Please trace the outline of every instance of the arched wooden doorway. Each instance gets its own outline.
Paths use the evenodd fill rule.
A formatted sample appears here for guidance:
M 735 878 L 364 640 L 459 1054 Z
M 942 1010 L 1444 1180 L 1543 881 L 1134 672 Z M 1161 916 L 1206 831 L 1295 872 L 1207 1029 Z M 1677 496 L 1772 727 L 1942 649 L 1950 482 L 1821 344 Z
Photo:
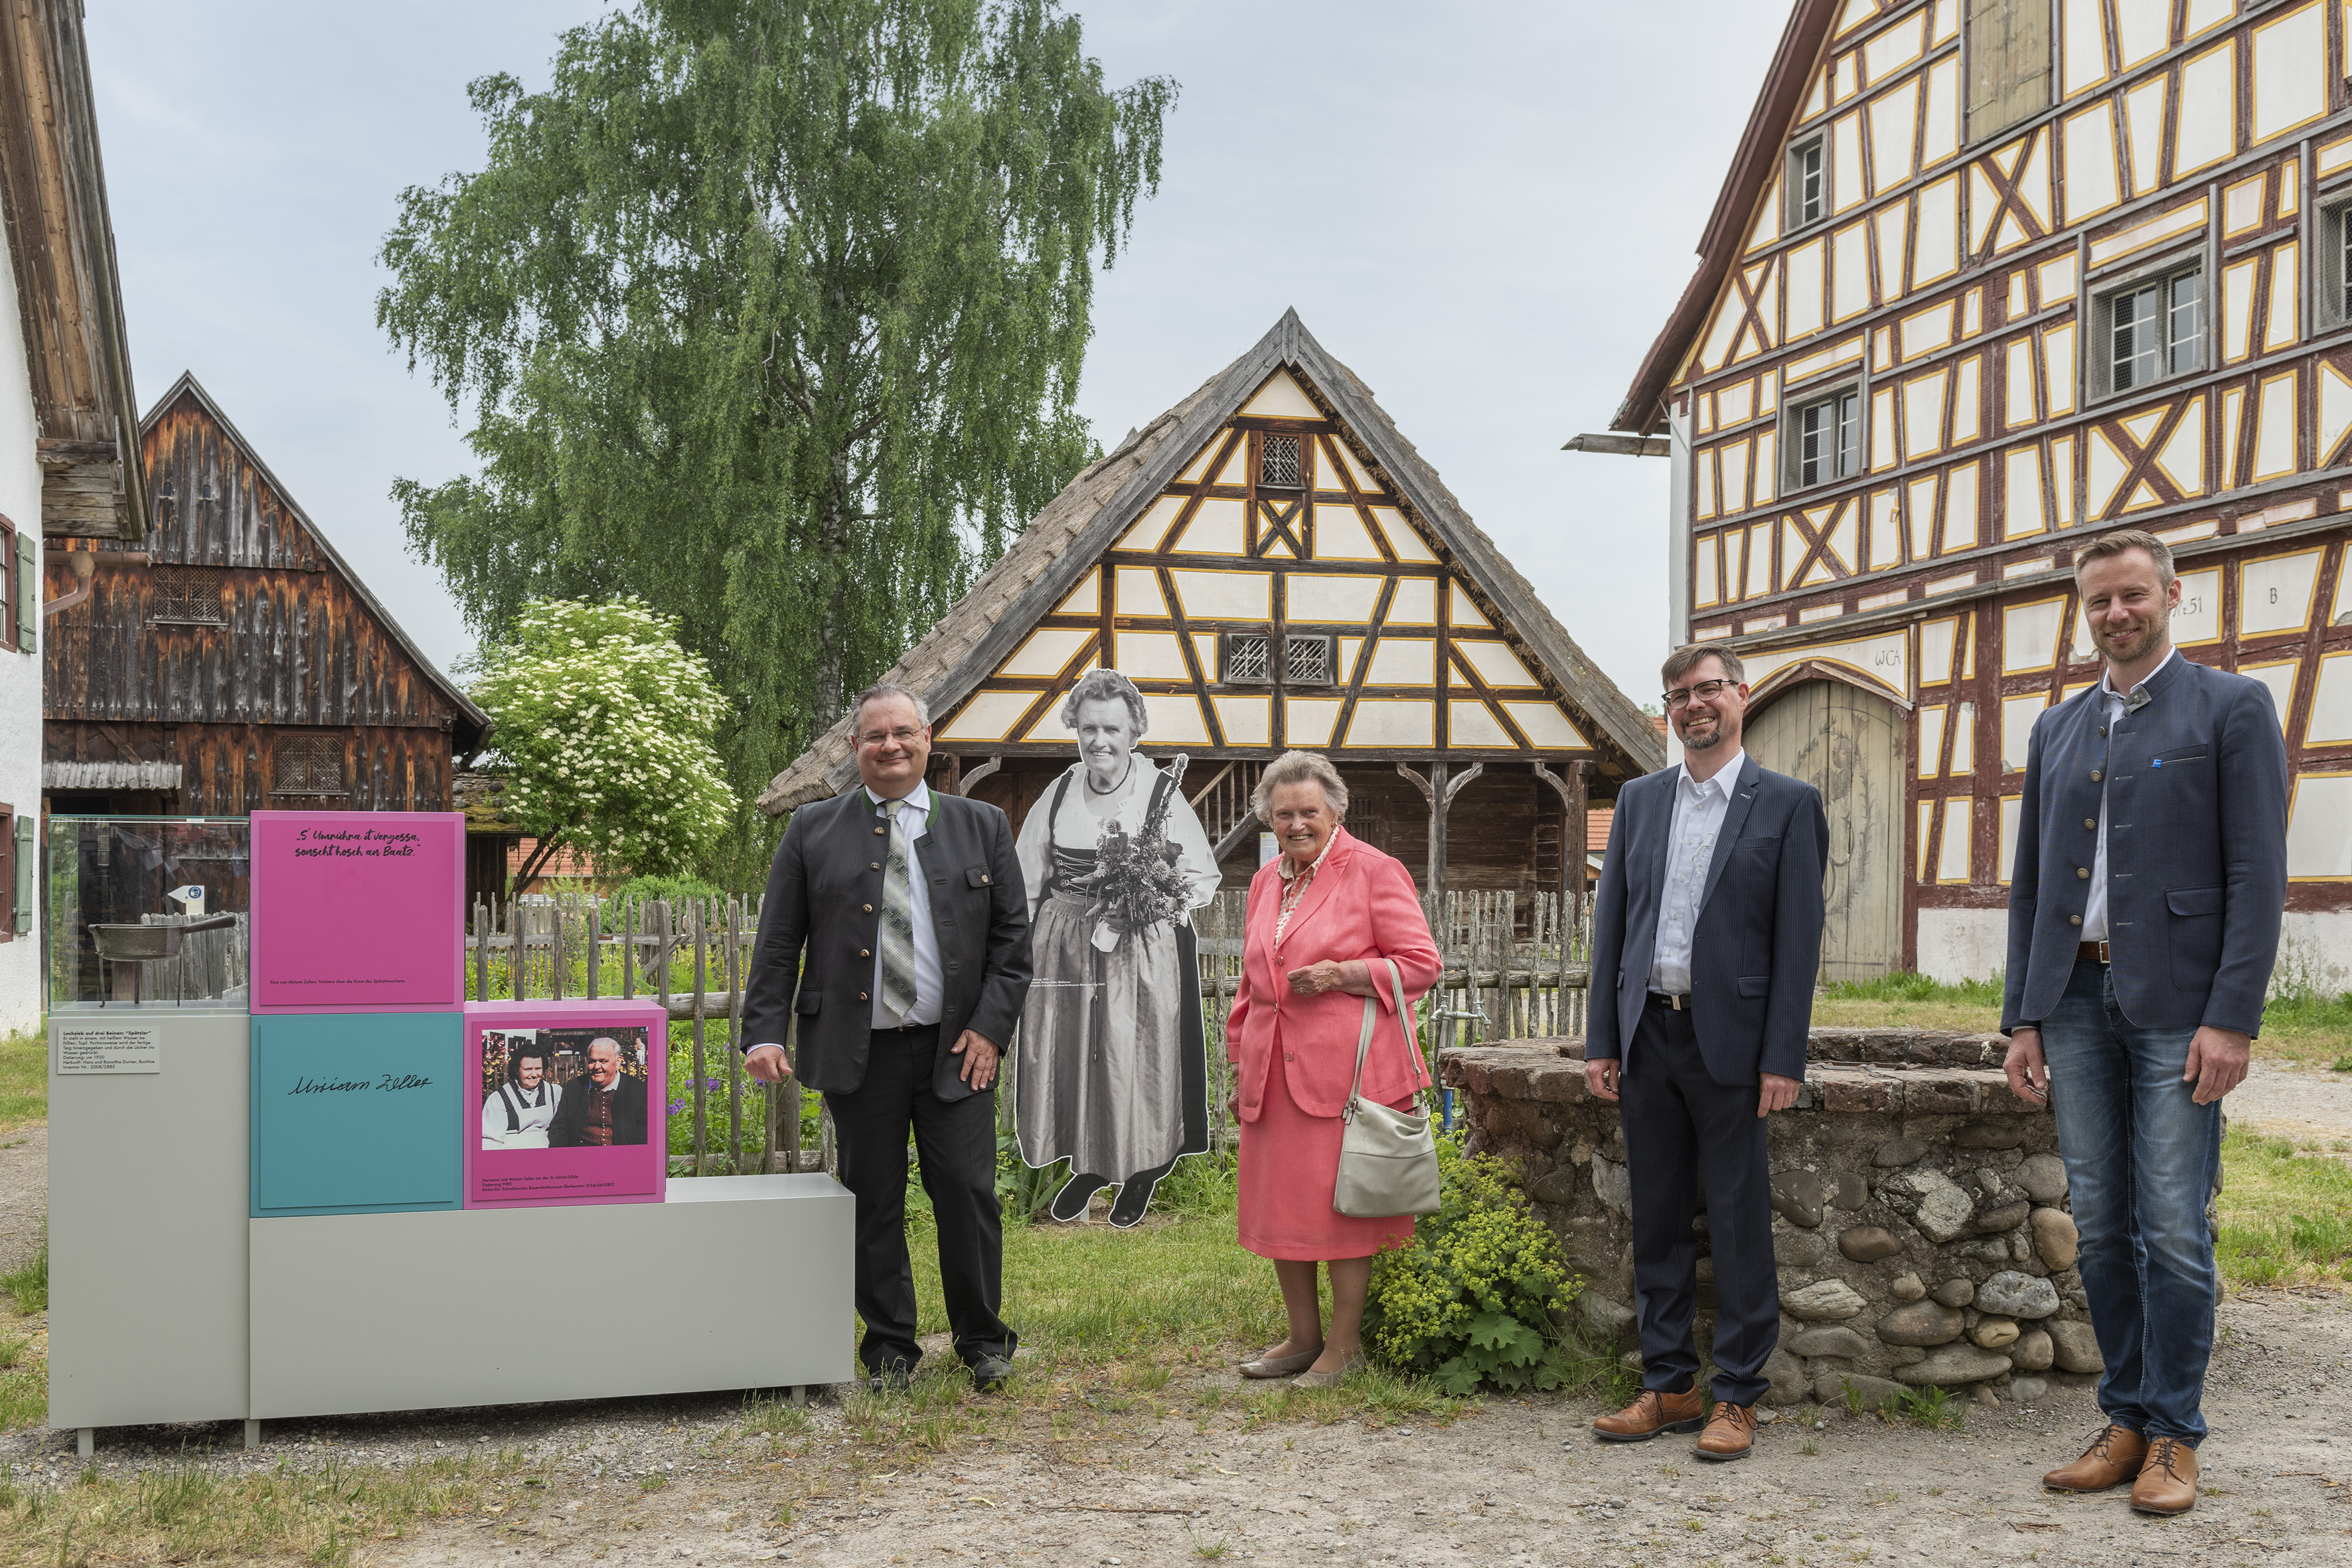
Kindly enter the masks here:
M 1820 976 L 1825 981 L 1864 980 L 1898 969 L 1902 953 L 1903 797 L 1903 722 L 1892 704 L 1841 681 L 1812 679 L 1793 686 L 1754 717 L 1744 735 L 1745 748 L 1762 766 L 1813 784 L 1822 793 L 1829 826 L 1829 868 L 1825 884 L 1826 921 Z

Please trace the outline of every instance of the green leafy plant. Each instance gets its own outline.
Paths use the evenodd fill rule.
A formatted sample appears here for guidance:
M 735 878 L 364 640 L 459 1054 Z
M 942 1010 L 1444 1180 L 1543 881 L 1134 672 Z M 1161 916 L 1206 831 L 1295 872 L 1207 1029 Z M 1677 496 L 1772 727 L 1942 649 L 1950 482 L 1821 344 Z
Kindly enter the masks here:
M 1557 1326 L 1579 1291 L 1549 1226 L 1531 1210 L 1510 1164 L 1492 1157 L 1462 1154 L 1452 1139 L 1440 1142 L 1444 1204 L 1437 1214 L 1422 1218 L 1411 1245 L 1382 1253 L 1374 1263 L 1365 1320 L 1365 1339 L 1375 1358 L 1398 1370 L 1431 1376 L 1448 1394 L 1467 1394 L 1485 1384 L 1503 1390 L 1556 1389 L 1578 1375 L 1578 1357 Z
M 1891 1418 L 1904 1420 L 1932 1428 L 1957 1428 L 1964 1423 L 1965 1407 L 1959 1397 L 1936 1384 L 1904 1389 L 1887 1399 L 1883 1413 Z
M 47 1311 L 48 1304 L 49 1266 L 48 1249 L 45 1242 L 37 1253 L 16 1269 L 0 1275 L 0 1289 L 13 1298 L 19 1312 L 28 1316 Z
M 2346 1054 L 2336 1057 L 2331 1064 L 2332 1070 L 2339 1072 L 2352 1072 L 2352 1054 Z

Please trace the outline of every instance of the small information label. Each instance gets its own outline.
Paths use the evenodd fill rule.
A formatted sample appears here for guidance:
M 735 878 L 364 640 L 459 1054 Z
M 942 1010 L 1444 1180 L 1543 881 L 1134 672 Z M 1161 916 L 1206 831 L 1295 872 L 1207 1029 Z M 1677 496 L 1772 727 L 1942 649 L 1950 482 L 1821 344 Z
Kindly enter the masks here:
M 158 1029 L 153 1024 L 77 1022 L 58 1026 L 59 1074 L 159 1074 L 161 1070 Z

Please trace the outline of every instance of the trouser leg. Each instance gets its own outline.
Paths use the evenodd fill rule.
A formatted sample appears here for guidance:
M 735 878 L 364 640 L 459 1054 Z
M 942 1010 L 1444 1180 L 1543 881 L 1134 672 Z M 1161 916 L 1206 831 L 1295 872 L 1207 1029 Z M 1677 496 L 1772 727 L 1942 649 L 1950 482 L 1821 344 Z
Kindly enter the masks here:
M 2150 1416 L 2144 1399 L 2146 1319 L 2140 1233 L 2133 1203 L 2135 1140 L 2128 1048 L 2115 1026 L 2105 965 L 2078 963 L 2061 1000 L 2041 1025 L 2054 1121 L 2067 1173 L 2072 1215 L 2079 1234 L 2077 1263 L 2104 1363 L 2097 1401 L 2109 1421 L 2144 1434 Z
M 1777 1344 L 1780 1324 L 1779 1285 L 1772 1242 L 1766 1120 L 1757 1114 L 1759 1085 L 1723 1085 L 1709 1077 L 1694 1038 L 1673 1059 L 1697 1141 L 1699 1172 L 1707 1198 L 1708 1235 L 1718 1307 L 1712 1346 L 1714 1398 L 1740 1405 L 1754 1405 L 1769 1387 L 1763 1366 Z
M 1696 1307 L 1697 1243 L 1691 1225 L 1696 1215 L 1697 1148 L 1692 1119 L 1667 1057 L 1667 1034 L 1689 1032 L 1688 1015 L 1650 1006 L 1643 1009 L 1621 1079 L 1621 1121 L 1624 1133 L 1631 1193 L 1637 1320 L 1646 1389 L 1680 1394 L 1692 1388 L 1700 1364 L 1691 1333 Z
M 2222 1106 L 2193 1102 L 2194 1082 L 2182 1080 L 2193 1029 L 2144 1030 L 2123 1020 L 2118 1030 L 2130 1050 L 2133 1214 L 2140 1240 L 2142 1315 L 2145 1325 L 2140 1403 L 2147 1415 L 2146 1436 L 2200 1444 L 2207 1432 L 2200 1402 L 2214 1335 L 2217 1274 L 2207 1210 L 2219 1168 Z
M 969 1366 L 987 1356 L 1012 1357 L 1018 1338 L 1002 1321 L 1002 1209 L 995 1192 L 996 1139 L 995 1095 L 992 1089 L 952 1101 L 943 1100 L 925 1084 L 912 1097 L 914 1135 L 922 1178 L 935 1214 L 943 1300 L 959 1357 Z
M 854 1301 L 866 1328 L 859 1358 L 870 1371 L 899 1361 L 911 1369 L 919 1359 L 915 1291 L 905 1235 L 908 1139 L 917 1096 L 930 1098 L 927 1081 L 936 1031 L 913 1031 L 925 1037 L 919 1057 L 908 1035 L 882 1029 L 870 1036 L 866 1075 L 857 1090 L 826 1095 L 836 1128 L 839 1177 L 855 1198 Z

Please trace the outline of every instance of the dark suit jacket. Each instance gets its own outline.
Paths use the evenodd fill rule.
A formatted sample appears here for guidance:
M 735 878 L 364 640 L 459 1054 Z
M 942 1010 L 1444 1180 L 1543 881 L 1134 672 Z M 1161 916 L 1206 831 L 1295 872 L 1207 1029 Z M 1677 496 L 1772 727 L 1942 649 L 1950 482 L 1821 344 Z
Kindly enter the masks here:
M 645 1080 L 624 1074 L 617 1079 L 614 1089 L 613 1134 L 614 1144 L 639 1145 L 646 1142 L 647 1119 L 647 1093 Z M 593 1085 L 584 1074 L 564 1087 L 558 1108 L 548 1130 L 551 1147 L 585 1146 L 582 1132 Z
M 2057 1005 L 2077 959 L 2105 773 L 2111 980 L 2125 1016 L 2144 1028 L 2186 1028 L 2208 1025 L 2255 1035 L 2282 931 L 2289 784 L 2285 753 L 2271 693 L 2261 682 L 2174 657 L 2146 683 L 2151 700 L 2105 734 L 2107 705 L 2096 685 L 2042 713 L 2031 735 L 2012 872 L 2002 1031 L 2042 1021 Z
M 887 826 L 860 785 L 841 795 L 795 811 L 772 864 L 745 998 L 741 1044 L 785 1044 L 791 1016 L 799 1016 L 797 1075 L 809 1088 L 839 1094 L 856 1090 L 866 1074 L 887 835 L 875 830 Z M 940 951 L 943 993 L 940 1048 L 931 1078 L 935 1094 L 951 1102 L 975 1092 L 958 1075 L 962 1061 L 951 1049 L 963 1029 L 972 1029 L 1003 1049 L 1013 1036 L 1032 975 L 1027 901 L 1009 821 L 997 806 L 934 790 L 936 810 L 926 834 L 914 842 Z
M 1716 845 L 1694 933 L 1692 1012 L 1696 1038 L 1710 1076 L 1723 1086 L 1756 1084 L 1761 1072 L 1802 1079 L 1824 920 L 1822 884 L 1829 855 L 1825 815 L 1815 786 L 1764 769 L 1751 756 L 1743 759 Z M 1637 779 L 1621 790 L 1594 907 L 1586 1058 L 1622 1058 L 1646 1003 L 1676 789 L 1683 772 L 1678 765 Z

